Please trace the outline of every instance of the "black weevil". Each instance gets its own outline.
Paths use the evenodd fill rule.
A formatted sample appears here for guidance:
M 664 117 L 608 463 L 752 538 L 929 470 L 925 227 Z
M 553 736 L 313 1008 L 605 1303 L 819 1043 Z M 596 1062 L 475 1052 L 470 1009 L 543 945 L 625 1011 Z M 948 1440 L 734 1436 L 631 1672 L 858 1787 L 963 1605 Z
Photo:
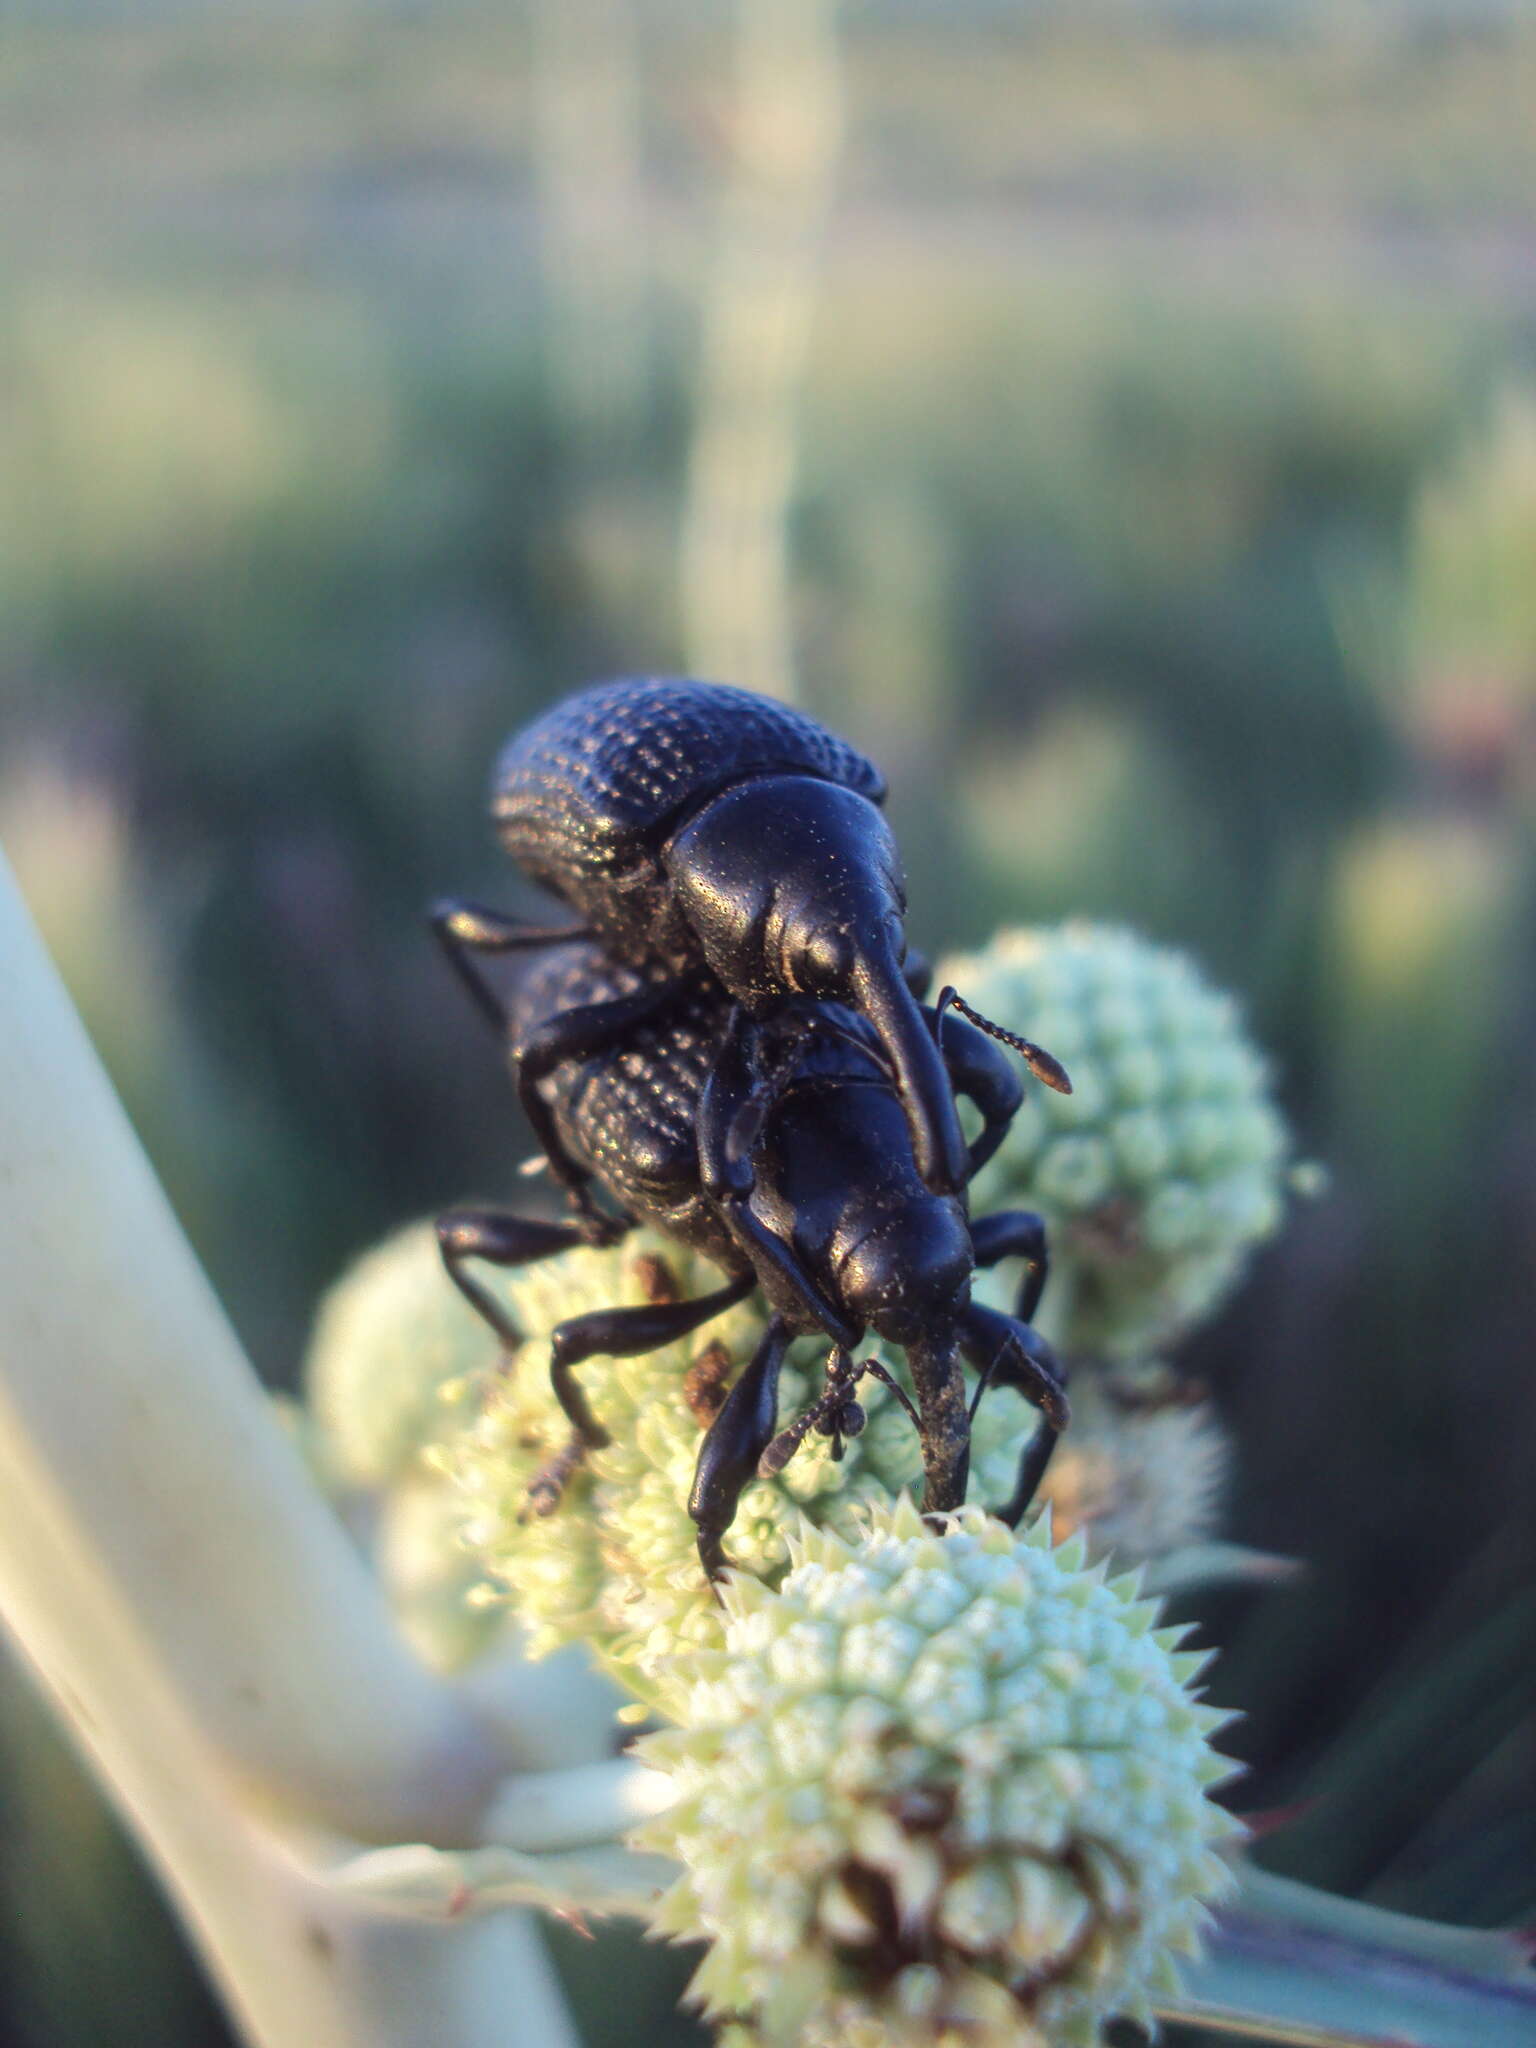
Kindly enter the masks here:
M 870 1021 L 890 1064 L 918 1172 L 931 1191 L 954 1194 L 966 1182 L 966 1149 L 937 1045 L 903 976 L 905 894 L 898 851 L 880 810 L 886 786 L 878 769 L 844 741 L 796 709 L 735 687 L 681 679 L 641 678 L 602 683 L 560 703 L 507 743 L 494 776 L 492 812 L 502 844 L 530 876 L 572 906 L 581 924 L 559 932 L 536 927 L 475 904 L 450 899 L 436 907 L 433 924 L 457 972 L 494 1019 L 498 1010 L 472 958 L 589 936 L 614 960 L 647 970 L 628 992 L 553 1013 L 524 1037 L 515 1074 L 523 1107 L 591 1242 L 607 1234 L 538 1085 L 563 1061 L 595 1056 L 674 1002 L 689 976 L 706 968 L 736 1003 L 718 1053 L 729 1062 L 749 1025 L 795 996 L 842 1002 Z M 1069 1086 L 1057 1062 L 1026 1041 L 1004 1033 L 1042 1081 L 1061 1090 Z
M 534 1485 L 530 1504 L 547 1513 L 584 1450 L 608 1441 L 574 1377 L 577 1366 L 595 1355 L 636 1356 L 680 1339 L 761 1286 L 771 1313 L 764 1337 L 707 1431 L 689 1504 L 705 1569 L 714 1578 L 726 1562 L 722 1541 L 753 1472 L 779 1469 L 812 1425 L 839 1439 L 863 1425 L 853 1389 L 864 1370 L 888 1378 L 877 1362 L 852 1359 L 866 1331 L 904 1348 L 916 1397 L 928 1512 L 952 1510 L 965 1500 L 971 1415 L 988 1381 L 1015 1386 L 1045 1417 L 1023 1452 L 1013 1498 L 995 1511 L 1015 1523 L 1033 1494 L 1067 1412 L 1059 1365 L 1029 1323 L 1047 1271 L 1043 1226 L 1034 1214 L 1014 1210 L 971 1222 L 962 1190 L 937 1194 L 924 1184 L 884 1046 L 866 1019 L 838 1003 L 788 1000 L 753 1020 L 705 973 L 676 981 L 664 1015 L 637 1012 L 624 1037 L 572 1054 L 537 1077 L 538 1097 L 567 1159 L 622 1204 L 622 1217 L 606 1219 L 610 1238 L 643 1221 L 705 1254 L 730 1276 L 721 1289 L 693 1300 L 653 1302 L 574 1315 L 552 1332 L 552 1385 L 574 1431 L 570 1443 Z M 595 942 L 562 945 L 526 976 L 501 1018 L 513 1056 L 552 1019 L 631 1004 L 666 970 L 614 963 Z M 481 1259 L 512 1267 L 591 1239 L 591 1229 L 478 1208 L 445 1214 L 437 1226 L 449 1274 L 510 1350 L 520 1335 L 464 1262 Z M 963 1158 L 962 1183 L 991 1155 L 1020 1101 L 1018 1072 L 980 1032 L 916 1003 L 914 1009 L 941 1058 L 945 1094 L 967 1096 L 982 1113 L 982 1130 Z M 779 1372 L 790 1341 L 821 1332 L 833 1345 L 823 1397 L 776 1439 Z M 1015 1317 L 970 1301 L 972 1271 L 1013 1254 L 1026 1263 Z M 979 1375 L 968 1407 L 961 1361 Z

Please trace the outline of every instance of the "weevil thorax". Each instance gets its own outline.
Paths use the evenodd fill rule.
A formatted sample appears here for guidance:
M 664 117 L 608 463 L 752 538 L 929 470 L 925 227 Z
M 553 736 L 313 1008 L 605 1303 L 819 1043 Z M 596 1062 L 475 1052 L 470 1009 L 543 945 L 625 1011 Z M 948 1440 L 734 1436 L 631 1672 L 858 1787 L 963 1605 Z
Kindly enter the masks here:
M 851 1313 L 877 1336 L 897 1346 L 906 1346 L 931 1332 L 941 1341 L 951 1341 L 957 1316 L 968 1301 L 973 1261 L 972 1246 L 960 1206 L 954 1198 L 936 1196 L 923 1189 L 902 1207 L 874 1217 L 861 1232 L 852 1218 L 837 1260 L 838 1291 Z
M 870 1021 L 893 1068 L 921 1178 L 937 1192 L 953 1192 L 965 1183 L 966 1155 L 950 1085 L 929 1027 L 903 978 L 905 893 L 896 844 L 876 806 L 856 791 L 805 776 L 768 776 L 739 783 L 702 807 L 673 835 L 661 855 L 678 910 L 695 932 L 710 969 L 734 998 L 760 1014 L 793 994 L 845 1003 Z

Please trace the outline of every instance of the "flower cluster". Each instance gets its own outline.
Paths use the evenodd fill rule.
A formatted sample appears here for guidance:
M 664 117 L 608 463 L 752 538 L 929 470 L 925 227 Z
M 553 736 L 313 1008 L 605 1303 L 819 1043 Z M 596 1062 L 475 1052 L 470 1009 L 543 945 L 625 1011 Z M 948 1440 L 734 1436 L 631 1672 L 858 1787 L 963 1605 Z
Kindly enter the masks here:
M 694 1656 L 677 1728 L 644 1739 L 639 1754 L 674 1780 L 677 1803 L 644 1830 L 643 1844 L 678 1858 L 684 1871 L 656 1917 L 664 1931 L 713 1943 L 692 1987 L 711 2015 L 742 2017 L 768 2043 L 864 2042 L 894 2048 L 964 2041 L 971 2048 L 1087 2048 L 1115 2014 L 1147 2019 L 1151 1994 L 1167 1986 L 1170 1954 L 1195 1947 L 1208 1907 L 1232 1882 L 1218 1849 L 1236 1828 L 1206 1793 L 1231 1770 L 1207 1740 L 1227 1717 L 1190 1692 L 1204 1658 L 1183 1653 L 1129 1578 L 1085 1568 L 1080 1543 L 1053 1549 L 1045 1522 L 1023 1537 L 969 1509 L 937 1533 L 905 1502 L 873 1511 L 853 1542 L 804 1525 L 793 1541 L 793 1566 L 776 1593 L 741 1575 L 724 1593 L 724 1647 Z
M 704 1292 L 719 1282 L 709 1265 L 654 1232 L 635 1232 L 616 1248 L 580 1250 L 496 1279 L 497 1294 L 525 1338 L 515 1365 L 495 1380 L 474 1423 L 428 1453 L 459 1493 L 466 1540 L 486 1574 L 504 1587 L 537 1655 L 579 1638 L 649 1696 L 665 1679 L 680 1651 L 719 1644 L 719 1611 L 702 1577 L 686 1504 L 704 1432 L 764 1333 L 765 1311 L 751 1299 L 696 1334 L 638 1359 L 595 1358 L 581 1368 L 583 1388 L 610 1441 L 574 1465 L 555 1512 L 541 1516 L 529 1505 L 533 1483 L 559 1463 L 572 1433 L 548 1381 L 549 1332 L 559 1320 L 582 1311 Z M 914 1433 L 898 1406 L 871 1387 L 871 1424 L 835 1464 L 826 1440 L 812 1436 L 781 1474 L 746 1487 L 727 1544 L 741 1568 L 771 1582 L 788 1566 L 788 1534 L 802 1516 L 851 1530 L 858 1505 L 889 1499 L 896 1470 L 903 1485 L 922 1471 Z M 818 1362 L 827 1347 L 803 1344 L 792 1353 L 781 1380 L 781 1415 L 789 1419 L 819 1391 Z
M 1074 923 L 1059 927 L 1007 931 L 981 952 L 944 961 L 940 970 L 977 1008 L 1035 1039 L 1064 1063 L 1074 1084 L 1070 1096 L 1034 1089 L 971 1194 L 978 1212 L 1011 1205 L 1038 1209 L 1050 1225 L 1053 1274 L 1043 1321 L 1069 1352 L 1097 1358 L 1139 1358 L 1184 1334 L 1225 1299 L 1254 1248 L 1277 1230 L 1287 1151 L 1285 1128 L 1272 1102 L 1266 1064 L 1246 1035 L 1234 1000 L 1207 984 L 1187 958 L 1122 929 Z

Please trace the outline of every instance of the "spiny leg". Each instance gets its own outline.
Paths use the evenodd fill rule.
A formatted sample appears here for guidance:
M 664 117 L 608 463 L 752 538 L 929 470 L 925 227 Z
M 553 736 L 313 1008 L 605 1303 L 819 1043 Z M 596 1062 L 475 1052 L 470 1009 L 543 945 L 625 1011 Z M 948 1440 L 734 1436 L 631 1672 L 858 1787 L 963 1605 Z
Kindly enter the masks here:
M 757 1471 L 759 1461 L 773 1436 L 777 1417 L 779 1375 L 791 1336 L 787 1322 L 773 1315 L 752 1358 L 736 1382 L 701 1445 L 687 1511 L 698 1528 L 697 1547 L 707 1578 L 714 1584 L 728 1565 L 722 1541 L 734 1518 L 741 1493 Z
M 502 1307 L 472 1275 L 463 1270 L 466 1259 L 482 1259 L 508 1269 L 527 1264 L 586 1242 L 578 1226 L 519 1217 L 503 1210 L 487 1208 L 449 1211 L 436 1220 L 436 1231 L 444 1267 L 457 1289 L 492 1330 L 509 1356 L 517 1351 L 523 1339 Z
M 540 1516 L 553 1512 L 568 1479 L 587 1451 L 607 1445 L 612 1439 L 597 1421 L 575 1377 L 575 1368 L 595 1356 L 634 1357 L 656 1350 L 685 1336 L 742 1300 L 756 1286 L 755 1275 L 748 1271 L 709 1295 L 679 1302 L 652 1303 L 587 1312 L 559 1323 L 551 1333 L 551 1384 L 559 1404 L 572 1425 L 571 1440 L 530 1484 L 529 1507 Z

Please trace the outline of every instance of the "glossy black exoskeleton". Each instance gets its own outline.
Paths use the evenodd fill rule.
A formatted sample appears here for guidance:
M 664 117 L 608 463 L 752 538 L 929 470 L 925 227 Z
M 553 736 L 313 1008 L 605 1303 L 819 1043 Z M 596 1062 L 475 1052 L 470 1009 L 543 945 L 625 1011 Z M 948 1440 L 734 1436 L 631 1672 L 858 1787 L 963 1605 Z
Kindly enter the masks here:
M 1067 1412 L 1059 1364 L 1028 1323 L 1045 1280 L 1046 1248 L 1041 1220 L 1024 1211 L 969 1221 L 964 1192 L 934 1193 L 919 1173 L 900 1095 L 878 1033 L 854 1011 L 829 1001 L 785 1000 L 761 1020 L 748 1018 L 706 974 L 675 984 L 666 1015 L 634 1023 L 623 1040 L 564 1060 L 538 1078 L 539 1096 L 566 1152 L 623 1207 L 611 1234 L 645 1222 L 704 1254 L 729 1276 L 721 1289 L 691 1301 L 666 1300 L 574 1316 L 552 1333 L 553 1388 L 574 1429 L 571 1443 L 535 1487 L 534 1507 L 548 1510 L 584 1449 L 607 1441 L 574 1376 L 581 1361 L 599 1355 L 636 1356 L 681 1338 L 760 1287 L 771 1310 L 764 1338 L 708 1428 L 689 1505 L 706 1571 L 716 1576 L 739 1495 L 755 1471 L 779 1469 L 812 1425 L 839 1439 L 863 1425 L 854 1390 L 861 1372 L 885 1373 L 852 1353 L 868 1332 L 904 1349 L 915 1396 L 928 1511 L 952 1510 L 965 1500 L 971 1427 L 961 1363 L 978 1372 L 977 1398 L 988 1381 L 1014 1385 L 1045 1417 L 1024 1451 L 1014 1497 L 996 1511 L 1015 1523 L 1030 1500 Z M 513 1047 L 537 1036 L 544 1020 L 631 1001 L 662 971 L 613 963 L 595 943 L 575 943 L 556 950 L 524 979 L 504 1018 Z M 532 1221 L 495 1209 L 449 1213 L 438 1228 L 449 1274 L 509 1348 L 519 1336 L 465 1261 L 517 1265 L 584 1240 L 583 1226 Z M 1018 1105 L 1022 1087 L 1013 1065 L 977 1030 L 916 1003 L 914 1008 L 941 1057 L 946 1093 L 968 1097 L 981 1112 L 982 1130 L 964 1157 L 964 1181 L 990 1156 Z M 789 1342 L 815 1332 L 833 1346 L 824 1396 L 776 1439 L 779 1371 Z M 1005 1316 L 970 1300 L 972 1271 L 1013 1254 L 1026 1261 L 1017 1315 Z
M 966 1184 L 966 1150 L 941 1057 L 903 975 L 905 895 L 899 855 L 881 812 L 885 782 L 873 764 L 805 714 L 742 689 L 689 680 L 644 678 L 605 683 L 562 702 L 507 744 L 494 777 L 492 812 L 502 844 L 528 875 L 567 902 L 582 922 L 554 933 L 459 900 L 439 904 L 433 922 L 451 960 L 478 1002 L 497 1013 L 473 958 L 580 937 L 597 939 L 611 959 L 641 970 L 632 988 L 543 1017 L 524 1031 L 515 1072 L 525 1112 L 592 1238 L 603 1235 L 580 1162 L 565 1144 L 539 1083 L 559 1065 L 623 1043 L 634 1027 L 665 1012 L 691 978 L 706 970 L 734 1001 L 718 1056 L 732 1062 L 753 1022 L 800 997 L 843 1003 L 869 1021 L 889 1062 L 919 1176 L 933 1192 L 954 1193 Z M 1068 1085 L 1057 1063 L 1024 1040 L 1009 1038 L 1048 1086 Z

